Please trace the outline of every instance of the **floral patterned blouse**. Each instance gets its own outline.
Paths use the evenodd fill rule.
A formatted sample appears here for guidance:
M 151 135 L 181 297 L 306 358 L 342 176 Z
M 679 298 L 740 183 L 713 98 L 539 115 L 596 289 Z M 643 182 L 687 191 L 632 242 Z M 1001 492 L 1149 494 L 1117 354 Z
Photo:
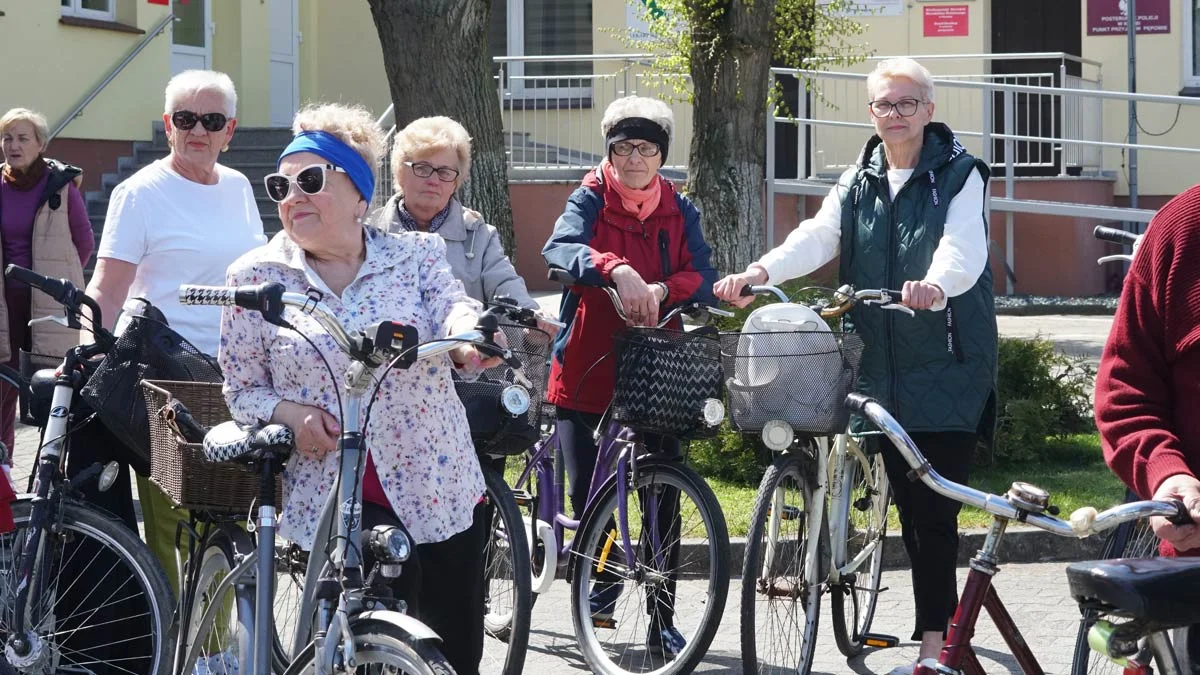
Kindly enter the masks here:
M 415 363 L 409 370 L 393 369 L 384 379 L 364 437 L 388 501 L 418 544 L 443 541 L 467 529 L 485 487 L 464 411 L 451 380 L 452 362 L 445 356 Z M 229 267 L 227 283 L 233 285 L 281 282 L 289 291 L 304 292 L 311 288 L 323 292 L 323 300 L 347 330 L 363 329 L 376 321 L 391 320 L 417 327 L 422 342 L 449 334 L 450 327 L 465 315 L 476 315 L 482 307 L 464 293 L 462 284 L 452 276 L 441 236 L 424 233 L 389 235 L 373 227 L 365 227 L 366 256 L 355 280 L 337 297 L 306 262 L 303 250 L 282 231 L 264 246 L 248 252 Z M 223 312 L 219 361 L 225 375 L 224 396 L 235 419 L 245 424 L 268 420 L 277 404 L 284 400 L 323 408 L 340 420 L 335 387 L 351 362 L 326 331 L 310 316 L 288 306 L 284 317 L 314 342 L 333 370 L 332 377 L 313 348 L 293 331 L 270 325 L 256 312 L 227 307 Z M 310 551 L 321 509 L 335 483 L 339 462 L 336 451 L 319 460 L 294 452 L 283 475 L 285 493 L 279 533 Z

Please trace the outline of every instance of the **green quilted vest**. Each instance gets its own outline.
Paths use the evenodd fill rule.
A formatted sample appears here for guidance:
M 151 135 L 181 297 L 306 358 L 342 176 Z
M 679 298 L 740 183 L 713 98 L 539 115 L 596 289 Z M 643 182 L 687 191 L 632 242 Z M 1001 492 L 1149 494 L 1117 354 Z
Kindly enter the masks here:
M 870 306 L 859 306 L 849 314 L 845 329 L 861 334 L 866 344 L 857 389 L 877 398 L 909 432 L 956 431 L 979 432 L 986 441 L 991 440 L 994 422 L 998 340 L 993 301 L 993 281 L 989 265 L 970 291 L 951 299 L 943 312 L 917 311 L 915 317 Z M 942 236 L 949 204 L 974 170 L 980 170 L 986 186 L 989 168 L 967 153 L 944 123 L 931 123 L 925 127 L 921 156 L 911 177 L 894 198 L 890 198 L 882 143 L 877 135 L 866 144 L 844 199 L 839 278 L 857 289 L 880 288 L 900 290 L 905 281 L 924 279 Z

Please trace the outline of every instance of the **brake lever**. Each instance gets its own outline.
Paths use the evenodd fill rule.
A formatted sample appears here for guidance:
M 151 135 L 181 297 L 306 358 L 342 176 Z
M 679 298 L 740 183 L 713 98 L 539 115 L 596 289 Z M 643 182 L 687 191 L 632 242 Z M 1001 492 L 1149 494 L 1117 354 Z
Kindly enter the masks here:
M 910 316 L 915 316 L 915 311 L 911 308 L 905 305 L 897 303 L 889 303 L 885 304 L 881 303 L 881 309 L 899 311 L 907 314 Z

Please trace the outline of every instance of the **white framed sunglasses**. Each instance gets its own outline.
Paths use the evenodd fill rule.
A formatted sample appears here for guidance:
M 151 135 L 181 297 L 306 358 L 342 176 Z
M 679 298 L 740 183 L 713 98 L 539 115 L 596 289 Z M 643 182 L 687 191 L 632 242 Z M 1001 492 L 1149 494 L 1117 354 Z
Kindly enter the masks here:
M 327 171 L 347 173 L 344 168 L 331 164 L 314 164 L 301 169 L 294 177 L 278 172 L 269 174 L 264 177 L 264 183 L 268 197 L 274 202 L 279 203 L 283 202 L 290 192 L 291 185 L 295 184 L 300 191 L 308 195 L 316 194 L 323 190 L 326 183 L 325 175 Z

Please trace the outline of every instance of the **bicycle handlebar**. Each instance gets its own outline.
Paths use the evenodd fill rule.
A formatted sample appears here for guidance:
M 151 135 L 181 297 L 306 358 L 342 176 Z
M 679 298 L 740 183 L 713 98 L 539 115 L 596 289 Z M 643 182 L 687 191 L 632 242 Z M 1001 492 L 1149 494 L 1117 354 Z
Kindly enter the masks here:
M 1135 245 L 1139 240 L 1141 235 L 1118 229 L 1104 226 L 1096 226 L 1093 231 L 1094 237 L 1103 241 L 1127 245 Z
M 107 342 L 116 340 L 104 326 L 100 307 L 93 299 L 67 279 L 54 279 L 14 264 L 9 264 L 5 269 L 5 276 L 10 279 L 21 282 L 46 294 L 65 307 L 68 326 L 74 329 L 81 329 L 82 325 L 79 320 L 81 307 L 87 307 L 91 312 L 93 331 L 100 342 Z
M 837 304 L 831 305 L 814 305 L 810 307 L 822 317 L 828 319 L 841 317 L 860 302 L 879 306 L 883 309 L 898 311 L 914 316 L 914 310 L 901 303 L 902 292 L 888 289 L 867 289 L 856 291 L 849 285 L 844 285 L 836 290 L 817 287 L 803 288 L 801 292 L 808 290 L 821 290 L 830 291 Z M 768 285 L 753 286 L 748 284 L 741 289 L 740 296 L 745 297 L 760 295 L 773 295 L 782 302 L 791 302 L 788 297 L 779 287 Z
M 704 314 L 726 317 L 735 316 L 732 312 L 709 306 L 702 303 L 692 301 L 683 303 L 674 307 L 661 318 L 656 327 L 661 328 L 666 326 L 672 319 L 681 314 L 685 314 L 694 318 Z M 548 279 L 564 286 L 572 286 L 578 283 L 574 276 L 562 268 L 551 268 L 548 273 Z M 610 285 L 600 286 L 607 294 L 618 316 L 627 323 L 631 322 L 625 313 L 621 299 L 615 288 Z
M 955 482 L 943 477 L 935 471 L 900 424 L 876 400 L 858 393 L 847 396 L 846 405 L 851 411 L 865 417 L 885 434 L 922 482 L 937 493 L 961 503 L 976 507 L 1002 519 L 1018 520 L 1059 536 L 1083 538 L 1115 527 L 1126 522 L 1156 516 L 1164 517 L 1176 524 L 1193 523 L 1186 508 L 1180 501 L 1141 501 L 1122 504 L 1101 512 L 1091 506 L 1078 509 L 1065 521 L 1050 515 L 1020 507 L 1009 498 L 991 494 Z

